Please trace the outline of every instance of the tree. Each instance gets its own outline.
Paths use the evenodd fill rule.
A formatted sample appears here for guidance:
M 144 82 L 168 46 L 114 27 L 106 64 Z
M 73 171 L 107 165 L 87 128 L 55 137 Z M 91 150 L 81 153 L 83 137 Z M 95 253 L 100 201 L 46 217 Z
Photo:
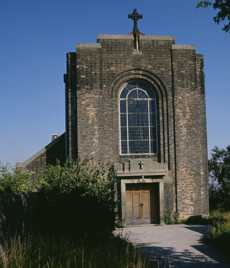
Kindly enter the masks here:
M 214 8 L 217 12 L 217 13 L 213 18 L 214 22 L 218 24 L 222 22 L 224 23 L 224 25 L 222 29 L 226 32 L 229 32 L 230 34 L 230 0 L 199 0 L 197 7 L 208 7 L 210 6 Z
M 211 181 L 210 186 L 210 207 L 213 208 L 218 208 L 223 209 L 230 210 L 230 145 L 225 149 L 221 149 L 217 147 L 214 147 L 212 151 L 211 157 L 208 163 L 209 169 L 209 176 Z

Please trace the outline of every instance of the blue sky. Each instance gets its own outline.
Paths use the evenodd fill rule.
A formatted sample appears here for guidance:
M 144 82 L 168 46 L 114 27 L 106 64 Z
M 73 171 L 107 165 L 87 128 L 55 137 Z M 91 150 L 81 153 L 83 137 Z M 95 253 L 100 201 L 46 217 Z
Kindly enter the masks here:
M 230 143 L 230 35 L 223 32 L 220 27 L 212 22 L 213 10 L 209 9 L 199 9 L 195 8 L 197 0 L 167 0 L 163 1 L 143 0 L 118 0 L 114 1 L 106 0 L 91 1 L 87 0 L 82 1 L 78 0 L 13 0 L 9 1 L 1 1 L 0 8 L 0 134 L 0 161 L 13 164 L 18 161 L 23 161 L 39 150 L 50 141 L 51 134 L 64 132 L 65 124 L 64 90 L 63 75 L 65 71 L 65 54 L 69 51 L 75 51 L 76 43 L 95 42 L 97 34 L 128 34 L 132 28 L 131 22 L 127 19 L 127 15 L 135 7 L 145 16 L 140 25 L 140 30 L 146 34 L 161 35 L 172 35 L 176 37 L 177 44 L 190 44 L 195 45 L 198 51 L 203 54 L 205 59 L 207 112 L 208 128 L 208 140 L 209 150 L 215 146 L 224 147 Z

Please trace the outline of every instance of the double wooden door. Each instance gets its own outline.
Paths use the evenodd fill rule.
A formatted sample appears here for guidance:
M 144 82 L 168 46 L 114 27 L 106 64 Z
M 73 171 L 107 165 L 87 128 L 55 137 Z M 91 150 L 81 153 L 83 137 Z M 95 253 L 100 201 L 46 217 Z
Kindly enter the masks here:
M 127 225 L 134 225 L 154 223 L 159 223 L 159 187 L 157 183 L 149 185 L 143 184 L 127 184 L 126 189 L 126 212 L 125 216 Z

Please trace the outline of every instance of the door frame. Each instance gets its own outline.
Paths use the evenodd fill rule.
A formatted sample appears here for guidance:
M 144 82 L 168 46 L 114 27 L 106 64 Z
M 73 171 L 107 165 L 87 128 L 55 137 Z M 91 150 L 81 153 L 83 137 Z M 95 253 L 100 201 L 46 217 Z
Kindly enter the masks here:
M 152 208 L 151 203 L 153 196 L 153 191 L 156 191 L 156 186 L 154 189 L 154 185 L 159 185 L 157 184 L 126 184 L 126 223 L 129 225 L 137 225 L 148 224 L 152 223 L 153 215 L 153 206 Z M 158 210 L 158 205 L 157 208 Z
M 121 179 L 121 218 L 122 226 L 127 226 L 126 219 L 126 195 L 126 185 L 129 184 L 151 184 L 158 183 L 159 185 L 159 216 L 160 224 L 164 223 L 163 222 L 164 214 L 164 186 L 163 177 L 162 179 L 156 178 L 158 179 L 150 179 L 145 178 L 143 179 Z

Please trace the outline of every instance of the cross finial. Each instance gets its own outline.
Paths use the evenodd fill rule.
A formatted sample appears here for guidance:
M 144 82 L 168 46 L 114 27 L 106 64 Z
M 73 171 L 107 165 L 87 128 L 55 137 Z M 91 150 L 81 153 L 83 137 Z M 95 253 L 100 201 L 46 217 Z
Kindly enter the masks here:
M 134 9 L 132 13 L 128 15 L 128 18 L 133 20 L 133 31 L 134 43 L 134 47 L 138 52 L 140 48 L 140 32 L 138 28 L 138 20 L 142 19 L 143 17 L 143 15 L 139 14 L 137 10 L 138 9 Z
M 143 169 L 144 165 L 145 164 L 141 161 L 138 162 L 139 169 Z

